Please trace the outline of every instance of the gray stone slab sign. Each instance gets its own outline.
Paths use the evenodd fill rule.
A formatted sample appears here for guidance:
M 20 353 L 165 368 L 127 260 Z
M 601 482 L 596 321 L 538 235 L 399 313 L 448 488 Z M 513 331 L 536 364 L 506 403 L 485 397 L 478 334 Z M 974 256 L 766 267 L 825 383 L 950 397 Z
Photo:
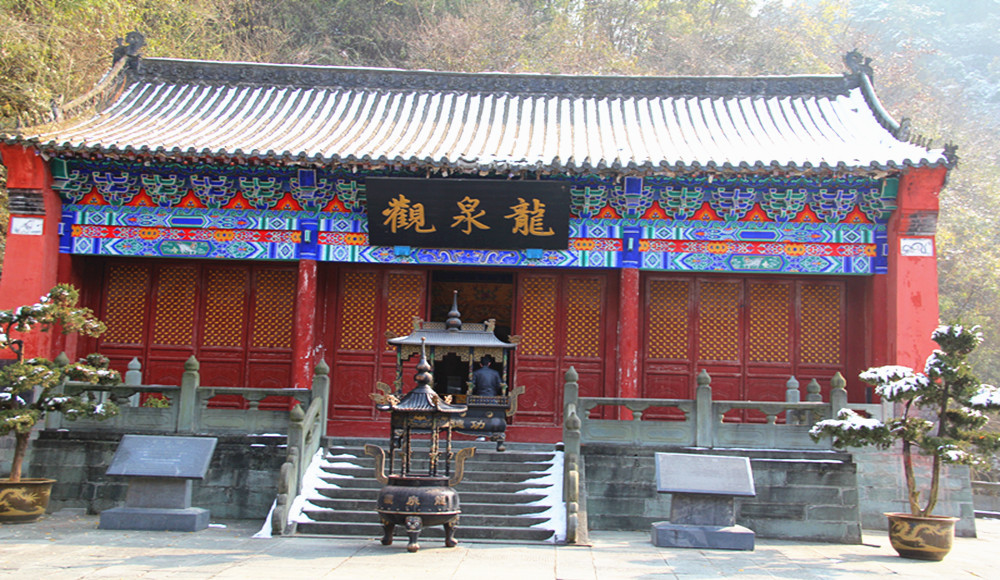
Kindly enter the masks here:
M 209 510 L 191 506 L 192 480 L 205 478 L 217 442 L 217 438 L 132 435 L 124 435 L 106 474 L 130 477 L 125 506 L 104 510 L 101 514 L 99 528 L 104 529 L 183 531 L 197 531 L 207 528 L 209 521 Z
M 667 453 L 655 453 L 657 489 L 659 493 L 672 493 L 670 522 L 654 522 L 651 532 L 652 543 L 658 547 L 707 548 L 738 550 L 754 550 L 754 532 L 735 523 L 735 496 L 756 496 L 749 458 L 745 457 Z

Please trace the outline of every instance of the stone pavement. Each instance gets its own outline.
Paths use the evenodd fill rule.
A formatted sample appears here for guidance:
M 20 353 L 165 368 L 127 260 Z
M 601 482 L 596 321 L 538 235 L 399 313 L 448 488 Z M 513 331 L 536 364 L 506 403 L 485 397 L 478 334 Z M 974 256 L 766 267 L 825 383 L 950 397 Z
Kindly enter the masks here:
M 872 578 L 903 573 L 916 578 L 1000 578 L 1000 520 L 977 520 L 979 539 L 958 538 L 951 554 L 941 563 L 906 560 L 895 556 L 884 533 L 866 531 L 863 545 L 842 545 L 758 539 L 755 552 L 656 548 L 649 542 L 649 534 L 634 532 L 593 532 L 591 547 L 489 543 L 464 543 L 450 550 L 432 537 L 421 541 L 422 549 L 416 554 L 407 553 L 402 537 L 391 547 L 381 546 L 377 539 L 300 537 L 252 538 L 260 524 L 243 521 L 220 523 L 198 533 L 113 531 L 97 530 L 98 518 L 66 510 L 32 524 L 0 526 L 0 578 L 43 580 L 101 579 L 266 579 L 363 578 L 508 580 L 537 579 L 711 578 L 716 577 L 812 579 L 845 578 Z

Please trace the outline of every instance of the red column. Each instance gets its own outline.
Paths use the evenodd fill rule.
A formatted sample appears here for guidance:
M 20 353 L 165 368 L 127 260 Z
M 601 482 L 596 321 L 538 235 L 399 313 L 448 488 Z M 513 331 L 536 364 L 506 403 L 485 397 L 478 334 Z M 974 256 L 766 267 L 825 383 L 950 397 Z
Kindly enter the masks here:
M 293 346 L 293 358 L 292 379 L 294 387 L 303 388 L 311 388 L 315 361 L 313 354 L 315 339 L 315 326 L 317 295 L 317 262 L 313 260 L 300 260 L 298 271 L 298 293 L 296 299 Z
M 898 208 L 889 223 L 888 240 L 888 272 L 883 283 L 873 284 L 871 296 L 875 299 L 885 296 L 885 315 L 876 315 L 874 320 L 884 323 L 884 341 L 875 332 L 874 343 L 884 342 L 884 360 L 875 360 L 873 364 L 898 364 L 922 369 L 927 357 L 935 346 L 930 337 L 939 322 L 936 251 L 934 237 L 939 206 L 939 195 L 947 173 L 947 168 L 917 168 L 907 171 L 900 180 L 897 201 Z M 922 244 L 930 250 L 930 255 L 923 255 L 908 249 Z M 872 310 L 877 313 L 880 305 L 875 303 Z
M 47 164 L 35 149 L 16 145 L 0 144 L 0 158 L 7 169 L 7 187 L 9 194 L 22 194 L 40 197 L 45 210 L 40 214 L 11 212 L 11 227 L 17 218 L 21 233 L 9 229 L 4 257 L 3 274 L 0 280 L 0 308 L 7 309 L 35 303 L 57 283 L 59 266 L 59 224 L 61 217 L 61 201 L 51 188 L 51 178 Z M 26 336 L 25 356 L 52 356 L 53 333 L 33 333 Z M 41 228 L 35 228 L 40 222 Z
M 638 380 L 639 368 L 640 317 L 639 298 L 640 293 L 639 284 L 639 270 L 635 268 L 623 268 L 620 272 L 619 297 L 619 320 L 617 346 L 617 373 L 618 392 L 617 397 L 638 398 L 639 394 Z

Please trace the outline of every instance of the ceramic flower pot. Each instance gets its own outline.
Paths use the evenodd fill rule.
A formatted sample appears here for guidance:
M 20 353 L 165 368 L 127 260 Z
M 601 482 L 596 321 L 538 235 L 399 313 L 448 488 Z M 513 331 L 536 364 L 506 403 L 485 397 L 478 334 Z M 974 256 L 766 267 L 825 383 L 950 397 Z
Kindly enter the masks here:
M 48 506 L 51 489 L 56 480 L 40 478 L 23 478 L 18 482 L 14 483 L 6 479 L 0 479 L 0 523 L 24 523 L 36 521 L 45 513 Z
M 953 545 L 955 525 L 959 518 L 946 516 L 929 516 L 923 517 L 900 513 L 886 513 L 889 524 L 889 538 L 892 546 L 901 557 L 925 560 L 940 561 L 947 555 Z

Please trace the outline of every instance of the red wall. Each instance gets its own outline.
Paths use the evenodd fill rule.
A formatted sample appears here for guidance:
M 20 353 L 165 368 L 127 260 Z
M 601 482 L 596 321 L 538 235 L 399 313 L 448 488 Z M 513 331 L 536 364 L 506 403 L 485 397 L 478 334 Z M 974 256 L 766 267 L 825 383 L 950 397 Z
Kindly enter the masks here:
M 7 190 L 22 189 L 40 193 L 44 201 L 45 211 L 44 216 L 33 215 L 25 217 L 44 218 L 43 236 L 8 234 L 3 267 L 3 275 L 0 279 L 0 308 L 8 309 L 23 305 L 35 303 L 57 283 L 59 270 L 58 229 L 61 216 L 61 201 L 51 188 L 51 179 L 47 165 L 34 149 L 27 149 L 17 145 L 0 144 L 0 159 L 8 169 Z M 25 338 L 25 356 L 54 356 L 54 336 L 50 333 L 32 333 Z M 12 212 L 12 217 L 25 215 Z

